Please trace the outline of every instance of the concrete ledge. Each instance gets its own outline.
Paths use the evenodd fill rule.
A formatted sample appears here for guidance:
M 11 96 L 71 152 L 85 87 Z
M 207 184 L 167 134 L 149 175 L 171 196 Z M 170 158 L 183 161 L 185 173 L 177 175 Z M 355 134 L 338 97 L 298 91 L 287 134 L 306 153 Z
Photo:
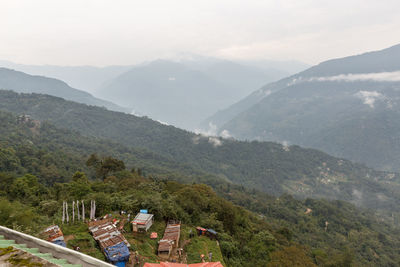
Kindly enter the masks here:
M 16 243 L 21 244 L 25 244 L 31 248 L 38 248 L 41 253 L 50 253 L 56 258 L 64 259 L 68 260 L 71 264 L 80 264 L 84 267 L 88 266 L 89 267 L 95 266 L 102 267 L 111 267 L 115 266 L 95 258 L 87 255 L 52 243 L 17 231 L 10 229 L 6 227 L 0 226 L 0 235 L 3 235 L 7 239 L 15 240 Z

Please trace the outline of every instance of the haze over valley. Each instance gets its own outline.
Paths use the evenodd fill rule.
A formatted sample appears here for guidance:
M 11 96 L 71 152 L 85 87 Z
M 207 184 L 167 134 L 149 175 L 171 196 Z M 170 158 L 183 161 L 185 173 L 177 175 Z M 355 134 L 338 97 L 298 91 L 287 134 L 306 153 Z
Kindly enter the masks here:
M 400 4 L 396 1 L 272 1 L 208 1 L 95 1 L 7 0 L 0 3 L 0 72 L 0 263 L 15 266 L 107 266 L 152 267 L 162 266 L 265 267 L 323 267 L 400 266 L 400 79 Z

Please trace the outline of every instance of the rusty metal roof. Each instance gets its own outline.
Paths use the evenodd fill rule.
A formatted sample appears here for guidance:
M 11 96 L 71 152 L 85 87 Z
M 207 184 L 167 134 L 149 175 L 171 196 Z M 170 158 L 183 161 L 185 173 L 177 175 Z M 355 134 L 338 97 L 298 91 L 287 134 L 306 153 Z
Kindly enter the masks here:
M 43 231 L 44 236 L 47 238 L 47 241 L 52 241 L 56 239 L 57 239 L 63 240 L 63 234 L 61 230 L 58 225 L 53 225 L 51 226 L 50 226 Z
M 103 219 L 94 221 L 89 221 L 88 224 L 89 228 L 92 227 L 101 225 L 105 223 L 106 222 L 111 222 L 112 220 L 112 218 L 105 218 L 107 219 Z
M 175 243 L 179 240 L 180 234 L 180 224 L 167 224 L 167 226 L 165 230 L 163 238 L 159 241 L 159 245 L 158 250 L 159 252 L 170 251 Z
M 108 247 L 113 246 L 122 242 L 123 242 L 129 247 L 130 245 L 123 235 L 121 233 L 117 228 L 111 221 L 109 218 L 108 219 L 97 221 L 92 222 L 91 225 L 89 222 L 89 229 L 92 234 L 94 239 L 98 241 L 101 248 L 103 250 Z

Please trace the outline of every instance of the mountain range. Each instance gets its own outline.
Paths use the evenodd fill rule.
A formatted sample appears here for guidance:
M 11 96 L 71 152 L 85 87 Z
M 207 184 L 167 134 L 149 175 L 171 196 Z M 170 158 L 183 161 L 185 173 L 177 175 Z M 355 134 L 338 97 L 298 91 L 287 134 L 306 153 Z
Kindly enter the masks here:
M 400 94 L 400 44 L 386 49 L 354 56 L 326 61 L 297 74 L 267 85 L 256 91 L 227 109 L 216 114 L 203 123 L 203 128 L 213 125 L 217 132 L 227 134 L 239 139 L 252 140 L 274 141 L 319 149 L 335 156 L 349 159 L 378 169 L 391 171 L 400 169 L 400 157 L 399 126 L 400 110 L 399 104 Z
M 91 66 L 68 66 L 46 65 L 37 65 L 19 64 L 4 60 L 0 60 L 0 67 L 12 69 L 26 73 L 31 75 L 35 75 L 49 77 L 61 80 L 65 82 L 70 86 L 93 94 L 101 85 L 107 81 L 112 79 L 133 67 L 130 65 L 124 66 L 122 65 L 101 67 Z
M 268 82 L 274 81 L 291 74 L 295 70 L 304 69 L 307 65 L 299 62 L 259 61 L 236 62 L 225 60 L 196 56 L 186 57 L 174 60 L 157 60 L 136 65 L 99 67 L 87 66 L 55 66 L 47 65 L 41 66 L 17 64 L 5 61 L 0 61 L 0 65 L 30 74 L 51 77 L 63 80 L 73 87 L 84 90 L 101 98 L 109 100 L 121 106 L 127 107 L 136 114 L 147 116 L 164 123 L 191 130 L 196 130 L 200 122 L 220 109 L 226 107 L 239 100 L 257 88 Z
M 272 81 L 288 74 L 284 72 L 274 70 L 264 71 L 255 67 L 243 65 L 229 61 L 215 60 L 211 59 L 206 61 L 189 61 L 175 62 L 167 60 L 159 60 L 133 67 L 128 71 L 107 82 L 97 90 L 96 94 L 103 98 L 108 99 L 123 106 L 131 107 L 137 114 L 149 116 L 149 117 L 184 129 L 195 130 L 200 122 L 221 108 L 232 104 L 263 84 L 267 81 Z
M 60 80 L 55 79 L 42 76 L 31 75 L 10 69 L 4 68 L 0 68 L 0 88 L 3 89 L 12 90 L 18 92 L 33 93 L 31 92 L 38 93 L 47 94 L 89 105 L 94 105 L 107 108 L 111 110 L 124 112 L 128 112 L 131 110 L 119 106 L 111 102 L 97 98 L 87 92 L 72 88 L 66 83 Z

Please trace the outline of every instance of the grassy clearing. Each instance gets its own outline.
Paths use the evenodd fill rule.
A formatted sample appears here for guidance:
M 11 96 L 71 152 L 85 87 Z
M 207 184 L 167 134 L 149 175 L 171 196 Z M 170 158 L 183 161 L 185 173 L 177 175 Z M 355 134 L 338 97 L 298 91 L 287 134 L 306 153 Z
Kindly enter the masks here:
M 136 233 L 132 232 L 130 225 L 125 225 L 124 229 L 126 233 L 124 235 L 133 247 L 134 250 L 138 251 L 140 256 L 146 260 L 146 262 L 159 262 L 159 257 L 157 256 L 158 242 L 163 236 L 166 226 L 165 222 L 155 221 L 151 227 L 147 232 L 141 233 Z M 157 232 L 158 236 L 157 239 L 150 239 L 151 232 Z
M 223 258 L 218 244 L 217 241 L 209 239 L 208 237 L 204 236 L 195 236 L 194 238 L 190 239 L 190 242 L 186 245 L 185 250 L 186 250 L 188 263 L 200 263 L 201 261 L 200 255 L 203 254 L 205 255 L 206 261 L 208 261 L 208 256 L 211 251 L 212 253 L 212 261 L 215 262 L 220 261 L 224 266 Z
M 72 249 L 72 248 L 77 246 L 80 248 L 80 252 L 86 254 L 104 261 L 106 260 L 100 248 L 97 243 L 89 232 L 87 224 L 81 222 L 77 222 L 72 224 L 65 224 L 61 226 L 64 236 L 71 235 L 75 237 L 67 242 L 67 247 Z

